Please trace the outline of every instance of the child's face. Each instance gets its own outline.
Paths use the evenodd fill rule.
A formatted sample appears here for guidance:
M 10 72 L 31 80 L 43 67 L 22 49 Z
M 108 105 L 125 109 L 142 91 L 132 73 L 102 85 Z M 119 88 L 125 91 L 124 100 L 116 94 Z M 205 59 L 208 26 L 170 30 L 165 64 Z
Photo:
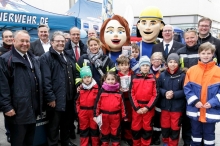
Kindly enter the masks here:
M 82 82 L 87 85 L 89 85 L 92 81 L 92 77 L 88 76 L 86 76 L 82 78 Z
M 127 73 L 125 72 L 129 71 L 130 64 L 126 63 L 120 63 L 122 64 L 118 64 L 118 66 L 119 70 L 123 73 Z
M 140 67 L 140 72 L 145 74 L 149 72 L 150 68 L 150 66 L 145 64 Z
M 174 60 L 170 60 L 168 63 L 168 67 L 170 71 L 176 71 L 174 70 L 178 67 L 178 63 Z
M 206 63 L 208 63 L 211 59 L 212 61 L 212 58 L 214 54 L 214 53 L 211 52 L 211 49 L 207 50 L 203 50 L 203 51 L 199 53 L 199 55 L 201 62 Z
M 155 68 L 159 67 L 162 63 L 162 61 L 161 57 L 157 56 L 156 56 L 151 59 L 151 63 Z
M 131 54 L 135 59 L 138 58 L 139 54 L 139 50 L 138 50 L 134 48 L 132 48 L 132 53 Z
M 114 75 L 109 74 L 109 76 L 108 74 L 105 80 L 106 83 L 108 84 L 112 84 L 112 85 L 116 83 L 116 79 L 115 79 Z

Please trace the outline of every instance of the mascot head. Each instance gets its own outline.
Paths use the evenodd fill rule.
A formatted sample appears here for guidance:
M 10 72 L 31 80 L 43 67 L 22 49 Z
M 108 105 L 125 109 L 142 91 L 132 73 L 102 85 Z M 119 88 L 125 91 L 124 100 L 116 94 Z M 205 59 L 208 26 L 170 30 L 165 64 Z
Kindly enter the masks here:
M 163 16 L 159 8 L 155 7 L 148 7 L 142 11 L 139 17 L 140 20 L 138 21 L 137 26 L 137 35 L 138 37 L 142 37 L 142 41 L 149 43 L 150 43 L 154 42 L 163 28 L 164 24 L 163 20 Z
M 106 53 L 108 51 L 114 52 L 118 52 L 121 51 L 123 45 L 124 46 L 130 45 L 130 32 L 128 22 L 122 17 L 118 15 L 115 15 L 111 18 L 109 18 L 103 22 L 100 32 L 100 39 L 102 43 L 102 48 L 104 53 Z

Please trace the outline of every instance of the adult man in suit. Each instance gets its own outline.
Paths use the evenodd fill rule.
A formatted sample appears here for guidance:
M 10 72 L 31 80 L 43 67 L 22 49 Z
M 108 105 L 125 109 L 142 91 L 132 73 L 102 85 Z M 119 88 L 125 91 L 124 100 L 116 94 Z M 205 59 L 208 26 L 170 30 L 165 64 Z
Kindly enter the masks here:
M 45 24 L 42 24 L 38 26 L 38 35 L 39 39 L 35 40 L 37 41 L 32 42 L 30 48 L 30 52 L 37 56 L 40 56 L 46 52 L 50 50 L 49 49 L 51 46 L 49 38 L 49 26 Z
M 152 51 L 152 55 L 155 52 L 162 52 L 163 54 L 163 56 L 166 62 L 166 60 L 169 54 L 174 53 L 180 48 L 184 46 L 184 45 L 174 40 L 173 41 L 174 34 L 174 30 L 173 26 L 169 25 L 165 25 L 162 32 L 163 40 L 163 42 L 154 45 Z
M 40 115 L 42 104 L 42 84 L 40 66 L 39 60 L 35 59 L 34 55 L 29 52 L 28 51 L 30 47 L 30 37 L 27 31 L 23 30 L 20 30 L 14 33 L 14 37 L 13 46 L 11 50 L 1 56 L 0 57 L 0 75 L 1 79 L 0 86 L 0 107 L 4 113 L 5 117 L 10 124 L 9 126 L 11 137 L 11 146 L 32 146 L 34 138 L 36 123 L 36 118 L 39 113 Z
M 70 133 L 69 128 L 72 123 L 74 114 L 74 102 L 75 102 L 74 98 L 76 94 L 75 79 L 75 64 L 72 58 L 71 54 L 69 54 L 70 50 L 64 50 L 65 38 L 62 32 L 57 31 L 52 35 L 51 42 L 52 46 L 49 51 L 44 54 L 40 57 L 41 68 L 44 92 L 44 99 L 47 103 L 46 112 L 49 122 L 47 130 L 47 134 L 48 146 L 58 146 L 59 130 L 60 132 L 61 146 L 76 146 L 70 140 Z
M 84 45 L 80 39 L 80 30 L 76 27 L 72 27 L 70 30 L 70 39 L 65 45 L 65 50 L 71 50 L 72 54 L 72 58 L 73 58 L 76 63 L 77 61 L 81 55 L 85 54 L 87 53 L 87 49 L 86 45 Z

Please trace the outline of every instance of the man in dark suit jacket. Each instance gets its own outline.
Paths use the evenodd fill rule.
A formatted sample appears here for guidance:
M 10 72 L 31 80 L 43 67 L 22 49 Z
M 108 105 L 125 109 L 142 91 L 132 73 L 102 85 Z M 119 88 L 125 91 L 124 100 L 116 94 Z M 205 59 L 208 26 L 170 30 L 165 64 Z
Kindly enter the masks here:
M 152 55 L 155 52 L 162 52 L 163 54 L 163 56 L 165 60 L 165 62 L 169 54 L 174 53 L 176 53 L 176 51 L 184 46 L 184 44 L 178 42 L 173 40 L 174 35 L 174 31 L 173 26 L 169 25 L 165 25 L 162 32 L 163 40 L 163 42 L 154 45 L 152 51 Z M 166 50 L 166 46 L 168 46 L 168 50 Z
M 30 49 L 29 51 L 35 55 L 38 56 L 40 56 L 46 52 L 50 50 L 49 49 L 51 46 L 49 38 L 49 26 L 45 24 L 42 24 L 38 26 L 38 37 L 40 38 L 35 41 L 31 43 Z
M 73 58 L 76 63 L 77 61 L 81 55 L 86 54 L 87 52 L 87 46 L 84 44 L 83 43 L 80 39 L 80 30 L 76 27 L 72 27 L 70 30 L 70 39 L 65 45 L 65 50 L 71 50 L 72 58 L 72 60 Z

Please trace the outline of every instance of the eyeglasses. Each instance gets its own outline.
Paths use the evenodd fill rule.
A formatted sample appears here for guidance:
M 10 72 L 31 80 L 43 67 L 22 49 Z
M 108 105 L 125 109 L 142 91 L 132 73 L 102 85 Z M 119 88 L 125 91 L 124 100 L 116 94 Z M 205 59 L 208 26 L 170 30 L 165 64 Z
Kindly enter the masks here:
M 69 40 L 71 38 L 65 38 L 65 40 Z
M 59 42 L 64 43 L 65 43 L 65 40 L 54 40 L 54 42 L 61 43 Z
M 211 26 L 207 25 L 199 25 L 199 27 L 203 27 L 207 28 Z
M 163 30 L 163 32 L 168 32 L 169 33 L 173 31 L 171 30 Z
M 187 28 L 183 31 L 185 32 L 193 30 L 193 31 L 197 31 L 197 29 L 195 28 Z

